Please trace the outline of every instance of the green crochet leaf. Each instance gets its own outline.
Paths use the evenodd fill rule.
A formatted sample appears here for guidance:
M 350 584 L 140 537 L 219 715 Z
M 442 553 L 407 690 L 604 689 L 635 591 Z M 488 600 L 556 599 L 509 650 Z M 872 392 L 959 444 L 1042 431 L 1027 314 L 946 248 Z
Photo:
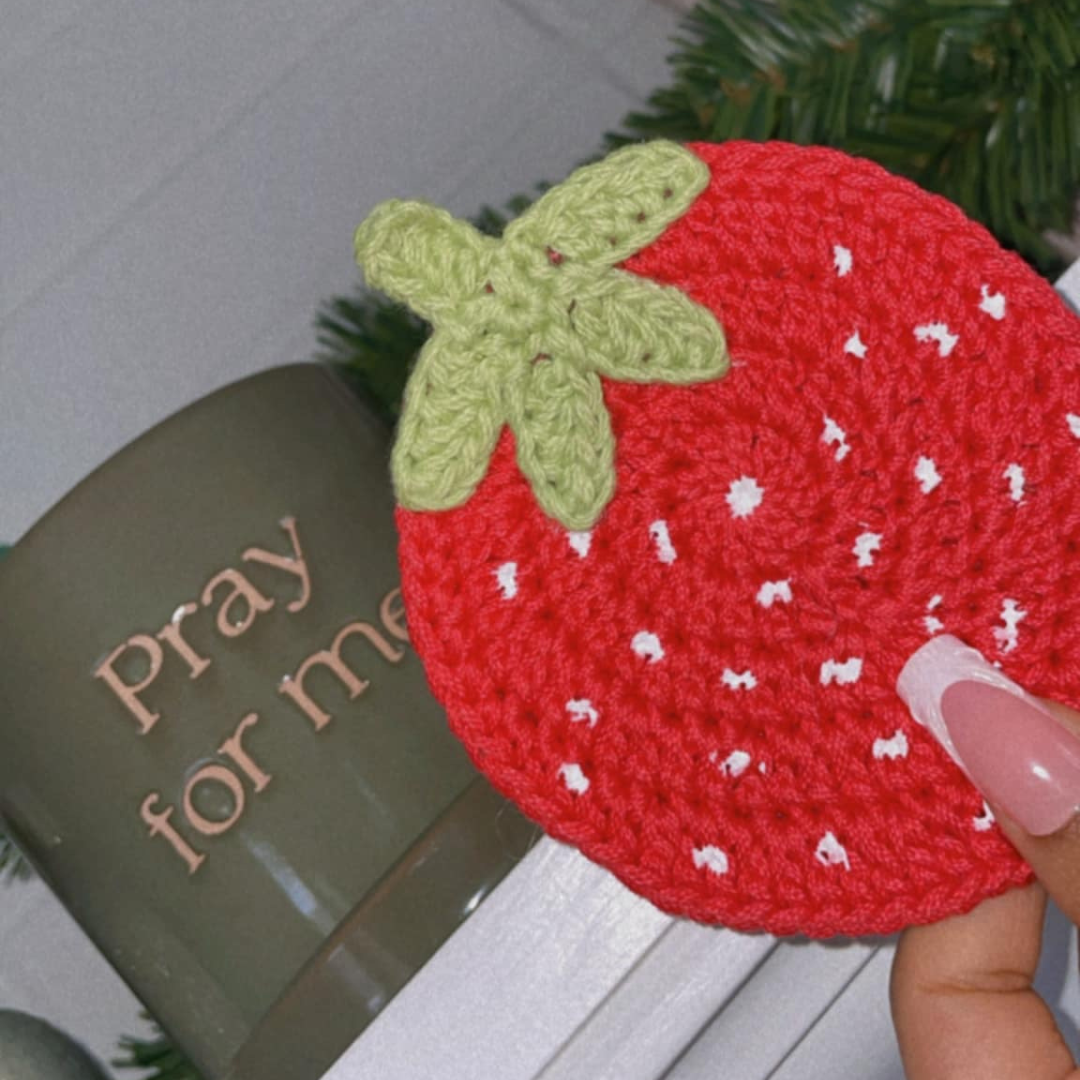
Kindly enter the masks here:
M 725 348 L 721 357 L 717 356 L 717 324 L 713 314 L 676 288 L 614 270 L 604 276 L 602 285 L 578 302 L 573 315 L 576 334 L 589 351 L 593 368 L 604 377 L 622 381 L 645 382 L 690 383 L 714 378 L 726 372 L 730 362 Z
M 433 322 L 453 313 L 458 304 L 477 293 L 489 276 L 491 257 L 499 242 L 481 234 L 468 223 L 455 219 L 445 210 L 420 201 L 389 200 L 380 204 L 355 232 L 356 258 L 362 263 L 368 283 L 411 307 L 418 315 Z
M 529 481 L 542 510 L 571 530 L 586 530 L 594 524 L 615 490 L 614 441 L 599 379 L 594 373 L 582 371 L 567 361 L 555 358 L 535 360 L 507 393 L 507 417 L 515 433 L 518 465 Z
M 404 405 L 391 460 L 398 500 L 405 508 L 424 510 L 449 509 L 468 500 L 484 475 L 505 419 L 499 398 L 491 392 L 487 377 L 489 372 L 482 353 L 465 348 L 450 335 L 436 334 L 425 344 L 405 392 Z
M 570 262 L 582 262 L 595 267 L 611 267 L 651 243 L 686 212 L 709 182 L 709 169 L 700 159 L 674 142 L 657 141 L 623 147 L 601 161 L 578 169 L 565 181 L 548 191 L 525 213 L 505 228 L 506 242 L 552 250 Z
M 710 179 L 707 166 L 689 150 L 669 142 L 624 148 L 602 162 L 581 169 L 547 193 L 496 241 L 426 203 L 392 201 L 380 205 L 356 232 L 356 254 L 369 282 L 408 304 L 435 327 L 408 385 L 392 463 L 398 500 L 412 510 L 443 510 L 465 503 L 482 479 L 504 423 L 514 430 L 519 465 L 544 511 L 572 530 L 588 529 L 599 517 L 615 491 L 615 442 L 599 376 L 626 381 L 687 383 L 720 377 L 729 368 L 725 338 L 714 316 L 683 293 L 617 269 L 615 265 L 648 244 L 685 213 Z

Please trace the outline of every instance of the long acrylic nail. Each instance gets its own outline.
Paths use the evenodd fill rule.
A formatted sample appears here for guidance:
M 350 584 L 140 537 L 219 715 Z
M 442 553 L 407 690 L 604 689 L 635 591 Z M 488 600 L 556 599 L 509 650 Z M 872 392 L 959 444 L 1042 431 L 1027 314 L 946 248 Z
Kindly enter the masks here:
M 909 658 L 898 679 L 897 690 L 917 721 L 930 730 L 987 799 L 996 804 L 1033 836 L 1055 833 L 1071 819 L 1080 807 L 1080 739 L 1062 724 L 1041 703 L 991 665 L 978 652 L 949 634 L 932 638 Z

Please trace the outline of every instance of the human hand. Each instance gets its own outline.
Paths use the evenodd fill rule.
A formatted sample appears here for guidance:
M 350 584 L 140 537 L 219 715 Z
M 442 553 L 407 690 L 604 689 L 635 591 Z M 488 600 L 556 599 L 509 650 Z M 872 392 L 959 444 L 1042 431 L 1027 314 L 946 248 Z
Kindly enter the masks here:
M 986 901 L 967 914 L 906 930 L 901 937 L 892 970 L 891 1006 L 905 1069 L 910 1080 L 1080 1080 L 1080 1073 L 1050 1011 L 1031 985 L 1039 962 L 1047 895 L 1051 896 L 1073 923 L 1080 924 L 1080 712 L 1030 697 L 958 640 L 942 635 L 919 651 L 901 674 L 898 687 L 916 718 L 932 731 L 985 796 L 1003 831 L 1036 872 L 1037 882 Z

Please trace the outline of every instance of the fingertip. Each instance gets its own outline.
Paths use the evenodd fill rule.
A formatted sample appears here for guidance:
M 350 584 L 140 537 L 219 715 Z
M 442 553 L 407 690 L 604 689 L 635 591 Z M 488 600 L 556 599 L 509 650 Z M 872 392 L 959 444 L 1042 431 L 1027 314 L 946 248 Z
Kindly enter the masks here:
M 1080 801 L 1080 717 L 1062 706 L 1054 710 L 1030 694 L 974 650 L 950 635 L 940 635 L 917 650 L 903 667 L 896 688 L 918 722 L 926 726 L 992 805 L 998 805 L 1029 834 L 1038 837 L 1057 833 L 1075 816 Z

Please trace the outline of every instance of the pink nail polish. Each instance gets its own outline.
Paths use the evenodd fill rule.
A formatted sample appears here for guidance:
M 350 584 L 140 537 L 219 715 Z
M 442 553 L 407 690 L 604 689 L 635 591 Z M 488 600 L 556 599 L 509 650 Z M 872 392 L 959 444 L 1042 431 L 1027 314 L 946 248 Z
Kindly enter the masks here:
M 911 657 L 898 679 L 898 690 L 917 720 L 932 731 L 982 793 L 1033 835 L 1049 835 L 1064 826 L 1080 807 L 1080 740 L 1038 701 L 988 663 L 975 651 L 947 634 L 932 639 Z

